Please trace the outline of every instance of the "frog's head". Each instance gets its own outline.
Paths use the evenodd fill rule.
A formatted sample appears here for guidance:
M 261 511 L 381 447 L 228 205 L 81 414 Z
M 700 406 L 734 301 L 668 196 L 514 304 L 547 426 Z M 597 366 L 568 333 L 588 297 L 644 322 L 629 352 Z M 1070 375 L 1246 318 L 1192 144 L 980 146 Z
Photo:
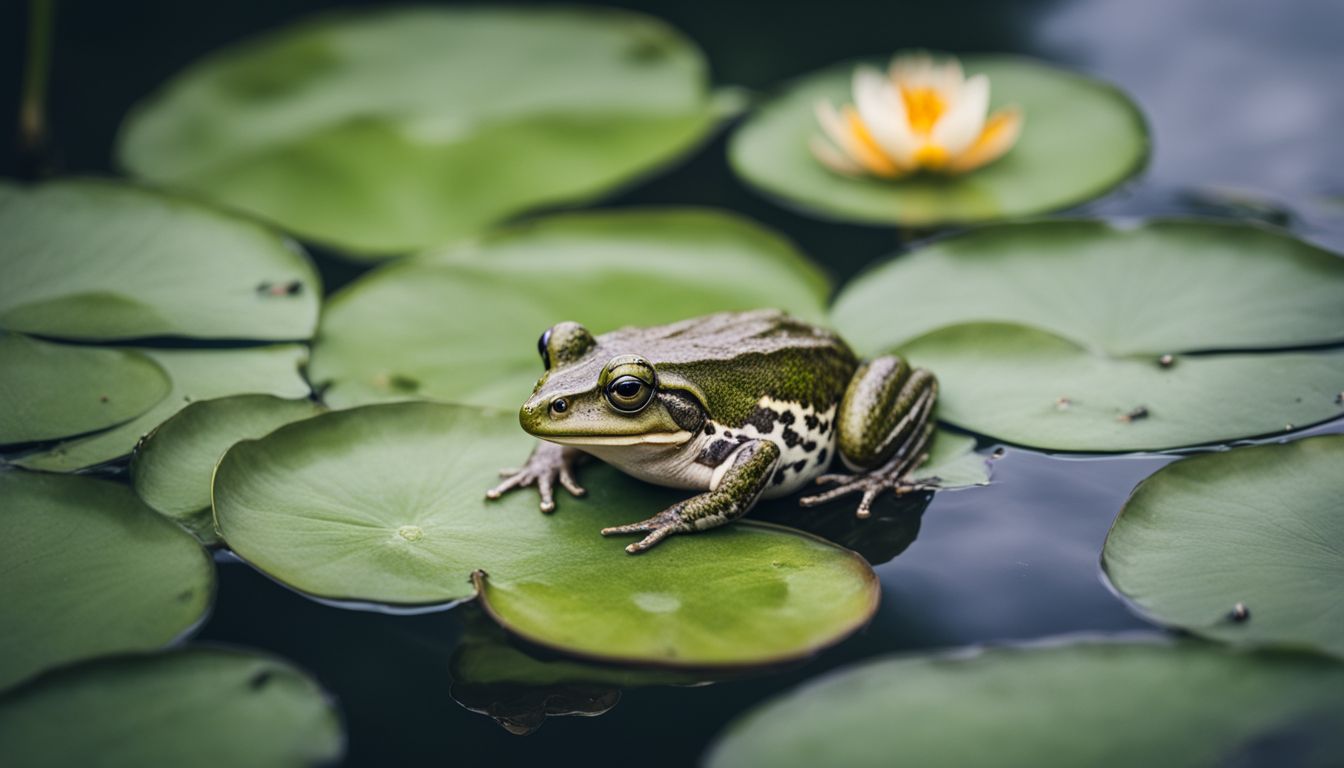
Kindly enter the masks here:
M 581 324 L 565 321 L 543 332 L 537 347 L 546 368 L 532 395 L 520 409 L 520 424 L 530 434 L 553 442 L 576 445 L 626 445 L 677 444 L 687 441 L 698 426 L 699 408 L 687 408 L 687 394 L 660 389 L 658 372 L 649 360 L 637 354 L 610 354 Z

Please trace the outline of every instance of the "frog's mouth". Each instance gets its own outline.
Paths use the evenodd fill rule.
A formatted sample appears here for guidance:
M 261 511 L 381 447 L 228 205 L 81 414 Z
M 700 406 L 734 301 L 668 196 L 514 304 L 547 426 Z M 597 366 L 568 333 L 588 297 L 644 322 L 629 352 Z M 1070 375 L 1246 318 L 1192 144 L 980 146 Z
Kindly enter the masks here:
M 550 442 L 565 445 L 586 446 L 680 445 L 691 439 L 692 433 L 685 430 L 673 432 L 663 432 L 623 435 L 598 435 L 594 434 L 554 435 L 538 436 Z

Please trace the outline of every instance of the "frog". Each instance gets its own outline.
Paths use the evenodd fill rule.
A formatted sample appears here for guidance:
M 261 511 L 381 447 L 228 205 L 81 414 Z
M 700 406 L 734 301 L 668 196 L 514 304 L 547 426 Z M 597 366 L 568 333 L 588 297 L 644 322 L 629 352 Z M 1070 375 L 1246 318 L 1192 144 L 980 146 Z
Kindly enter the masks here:
M 644 553 L 670 536 L 709 530 L 742 517 L 760 500 L 789 496 L 810 485 L 825 487 L 798 500 L 808 508 L 860 493 L 856 516 L 870 518 L 875 501 L 885 492 L 898 496 L 937 488 L 937 478 L 915 479 L 914 472 L 927 460 L 939 383 L 933 374 L 891 353 L 862 361 L 837 333 L 773 309 L 717 313 L 653 327 L 625 327 L 595 336 L 582 324 L 567 320 L 544 330 L 537 342 L 544 371 L 518 413 L 522 429 L 540 440 L 522 467 L 501 469 L 501 481 L 485 493 L 490 501 L 521 488 L 536 486 L 542 513 L 554 512 L 557 487 L 577 498 L 587 493 L 577 480 L 579 463 L 590 457 L 648 483 L 700 492 L 640 522 L 601 529 L 603 536 L 642 535 L 624 549 L 631 554 Z M 845 470 L 829 471 L 837 459 Z

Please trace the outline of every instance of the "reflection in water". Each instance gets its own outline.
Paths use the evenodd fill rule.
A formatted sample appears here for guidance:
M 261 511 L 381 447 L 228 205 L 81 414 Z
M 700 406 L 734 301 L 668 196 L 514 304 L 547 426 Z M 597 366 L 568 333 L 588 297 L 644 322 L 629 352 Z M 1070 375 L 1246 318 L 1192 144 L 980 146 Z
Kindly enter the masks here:
M 816 508 L 802 508 L 792 499 L 782 499 L 762 506 L 751 514 L 754 519 L 797 528 L 817 535 L 857 552 L 874 566 L 891 561 L 907 549 L 915 540 L 919 532 L 922 516 L 935 495 L 931 491 L 896 498 L 886 493 L 874 503 L 872 516 L 862 520 L 854 514 L 854 503 L 843 500 Z
M 449 695 L 466 709 L 492 718 L 511 734 L 522 735 L 533 733 L 551 716 L 575 716 L 592 717 L 605 714 L 620 701 L 622 689 L 657 685 L 696 686 L 712 683 L 705 675 L 667 670 L 608 666 L 570 660 L 562 657 L 545 658 L 529 654 L 512 643 L 506 633 L 473 604 L 459 608 L 465 627 L 449 662 L 452 681 Z

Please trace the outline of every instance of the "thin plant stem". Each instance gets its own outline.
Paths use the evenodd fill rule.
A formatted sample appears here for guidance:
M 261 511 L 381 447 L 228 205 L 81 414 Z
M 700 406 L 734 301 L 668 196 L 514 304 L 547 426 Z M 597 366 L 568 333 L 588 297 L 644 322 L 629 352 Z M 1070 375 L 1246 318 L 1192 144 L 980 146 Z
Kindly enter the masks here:
M 49 143 L 46 99 L 51 69 L 55 0 L 30 0 L 29 9 L 28 46 L 19 112 L 18 140 L 19 168 L 27 176 L 37 176 L 46 162 Z

